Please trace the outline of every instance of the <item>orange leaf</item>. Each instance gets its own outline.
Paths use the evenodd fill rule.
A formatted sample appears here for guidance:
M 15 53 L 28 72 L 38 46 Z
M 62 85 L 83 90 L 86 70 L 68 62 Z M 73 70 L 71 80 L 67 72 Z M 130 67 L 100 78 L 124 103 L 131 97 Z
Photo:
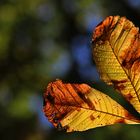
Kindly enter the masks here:
M 93 33 L 93 56 L 101 78 L 104 81 L 108 84 L 114 86 L 116 90 L 120 92 L 134 107 L 140 113 L 140 34 L 138 33 L 139 29 L 135 27 L 133 23 L 124 17 L 114 16 L 109 16 L 102 22 L 98 25 Z M 134 117 L 118 103 L 105 94 L 85 84 L 64 84 L 61 80 L 57 80 L 57 81 L 49 83 L 49 84 L 44 94 L 44 105 L 43 110 L 45 114 L 48 119 L 55 127 L 59 128 L 64 129 L 68 132 L 75 131 L 82 131 L 97 127 L 115 124 L 117 123 L 134 124 L 139 124 L 140 120 Z
M 140 121 L 131 116 L 124 108 L 108 96 L 104 94 L 97 90 L 96 90 L 85 84 L 66 84 L 59 80 L 56 81 L 51 83 L 50 82 L 45 93 L 44 94 L 44 107 L 43 109 L 45 114 L 48 119 L 55 127 L 63 129 L 66 129 L 67 132 L 76 131 L 82 131 L 93 128 L 118 123 L 136 124 L 140 122 Z

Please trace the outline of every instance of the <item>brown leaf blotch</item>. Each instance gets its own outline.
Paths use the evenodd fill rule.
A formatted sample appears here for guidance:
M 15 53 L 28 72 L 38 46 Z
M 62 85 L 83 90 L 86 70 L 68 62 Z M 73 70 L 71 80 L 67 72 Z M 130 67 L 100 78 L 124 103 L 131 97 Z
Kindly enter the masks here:
M 52 104 L 54 104 L 54 98 L 49 92 L 46 96 L 46 99 Z
M 140 119 L 139 119 L 135 117 L 127 111 L 125 111 L 125 116 L 128 120 L 132 120 L 138 123 L 140 123 Z
M 130 93 L 129 93 L 125 95 L 126 100 L 129 101 L 134 98 L 133 97 Z
M 126 69 L 130 69 L 134 63 L 135 62 L 138 60 L 140 60 L 140 57 L 137 58 L 133 57 L 135 58 L 131 58 L 128 62 L 125 58 L 122 62 L 122 66 L 126 68 Z M 138 66 L 139 65 L 134 66 L 137 68 Z
M 61 120 L 70 112 L 75 110 L 79 110 L 79 112 L 81 107 L 82 109 L 83 103 L 87 102 L 86 103 L 91 105 L 90 101 L 84 97 L 89 91 L 90 93 L 91 87 L 85 84 L 70 84 L 64 83 L 60 80 L 57 80 L 54 82 L 49 83 L 45 93 L 44 94 L 44 105 L 43 110 L 45 114 L 45 115 L 52 124 L 56 127 L 57 127 L 61 128 L 60 123 Z M 93 108 L 93 105 L 92 106 Z
M 43 106 L 47 105 L 46 104 L 45 98 L 43 98 Z
M 86 98 L 85 102 L 87 103 L 90 109 L 94 110 L 95 108 L 94 104 L 92 102 L 89 98 Z
M 127 82 L 127 79 L 123 79 L 125 80 L 112 80 L 110 81 L 114 84 L 118 84 Z
M 140 36 L 138 32 L 138 29 L 136 27 L 132 27 L 135 28 L 132 30 L 134 30 L 133 32 L 134 38 L 132 38 L 130 46 L 126 49 L 124 50 L 124 54 L 122 51 L 120 58 L 122 61 L 122 66 L 127 69 L 130 69 L 137 60 L 140 60 L 140 46 L 139 48 L 140 44 Z
M 116 89 L 120 91 L 124 89 L 125 89 L 124 83 L 128 82 L 127 81 L 127 79 L 123 79 L 125 80 L 111 80 L 111 81 L 113 84 L 115 88 Z
M 120 18 L 119 16 L 114 16 L 116 17 L 112 16 L 107 17 L 104 21 L 103 21 L 99 24 L 97 25 L 95 31 L 93 33 L 93 40 L 91 40 L 95 42 L 99 41 L 99 40 L 104 42 L 105 40 L 109 39 L 111 29 L 112 30 L 113 29 Z M 114 20 L 115 17 L 116 20 Z
M 59 122 L 56 127 L 59 131 L 65 131 L 66 132 L 68 128 L 69 130 L 69 127 L 68 126 L 62 127 L 61 123 Z
M 96 119 L 95 118 L 93 115 L 90 115 L 90 118 L 92 121 Z
M 123 118 L 119 119 L 114 123 L 120 123 L 124 124 L 125 123 L 125 119 Z

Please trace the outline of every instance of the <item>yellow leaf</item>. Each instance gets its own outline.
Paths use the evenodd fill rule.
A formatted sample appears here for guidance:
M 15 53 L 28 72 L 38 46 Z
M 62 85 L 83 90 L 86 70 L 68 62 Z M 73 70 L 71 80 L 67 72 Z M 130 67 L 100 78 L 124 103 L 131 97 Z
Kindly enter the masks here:
M 110 16 L 105 19 L 102 23 L 97 26 L 93 34 L 93 54 L 101 79 L 107 83 L 107 84 L 112 85 L 131 103 L 138 112 L 140 112 L 140 38 L 139 29 L 135 27 L 133 23 L 125 18 L 125 17 L 114 16 Z
M 67 132 L 78 131 L 82 131 L 97 127 L 109 125 L 118 123 L 135 124 L 139 123 L 140 121 L 136 119 L 132 116 L 120 105 L 115 101 L 108 96 L 96 90 L 85 84 L 66 84 L 59 80 L 56 81 L 49 84 L 46 91 L 44 95 L 44 107 L 43 109 L 46 116 L 52 124 L 56 127 L 61 129 L 65 129 Z

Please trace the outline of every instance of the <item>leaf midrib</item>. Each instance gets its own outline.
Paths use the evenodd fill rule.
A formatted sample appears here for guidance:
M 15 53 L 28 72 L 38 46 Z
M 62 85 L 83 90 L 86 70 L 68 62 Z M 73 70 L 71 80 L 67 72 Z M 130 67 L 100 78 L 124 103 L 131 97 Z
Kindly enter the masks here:
M 71 105 L 65 104 L 57 104 L 59 103 L 55 104 L 55 105 L 59 106 L 57 105 L 62 106 L 66 106 L 74 108 L 78 108 L 88 110 L 95 111 L 105 114 L 113 116 L 124 119 L 130 120 L 136 122 L 136 120 L 134 119 L 132 119 L 128 117 L 122 116 L 115 114 L 107 112 L 100 110 L 89 108 L 78 106 Z M 74 111 L 75 111 L 75 110 L 74 109 Z
M 131 80 L 130 76 L 129 76 L 124 68 L 120 62 L 116 54 L 115 53 L 110 41 L 108 41 L 111 47 L 113 53 L 115 57 L 122 69 L 124 71 L 126 76 L 129 80 L 134 90 L 140 104 L 140 99 L 134 86 L 132 81 Z M 120 92 L 121 92 L 121 91 L 120 90 Z

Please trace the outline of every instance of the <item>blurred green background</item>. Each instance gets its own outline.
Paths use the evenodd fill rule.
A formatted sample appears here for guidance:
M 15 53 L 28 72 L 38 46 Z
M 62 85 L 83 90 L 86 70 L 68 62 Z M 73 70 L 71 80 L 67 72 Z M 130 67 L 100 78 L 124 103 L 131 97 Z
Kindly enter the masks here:
M 70 133 L 60 132 L 53 128 L 53 127 L 44 116 L 42 109 L 43 101 L 42 96 L 45 88 L 49 82 L 54 80 L 57 78 L 64 80 L 66 82 L 87 83 L 109 94 L 117 100 L 121 102 L 119 94 L 114 94 L 114 91 L 99 80 L 99 76 L 93 61 L 91 53 L 91 42 L 92 32 L 96 25 L 103 20 L 106 16 L 113 15 L 118 15 L 125 16 L 134 22 L 136 26 L 140 26 L 140 0 L 115 0 L 117 1 L 109 0 L 0 0 L 0 140 L 94 140 L 113 140 L 121 140 L 125 139 L 130 140 L 136 140 L 140 139 L 139 125 L 116 125 L 94 129 L 83 132 L 78 132 Z M 124 105 L 126 104 L 122 101 Z

